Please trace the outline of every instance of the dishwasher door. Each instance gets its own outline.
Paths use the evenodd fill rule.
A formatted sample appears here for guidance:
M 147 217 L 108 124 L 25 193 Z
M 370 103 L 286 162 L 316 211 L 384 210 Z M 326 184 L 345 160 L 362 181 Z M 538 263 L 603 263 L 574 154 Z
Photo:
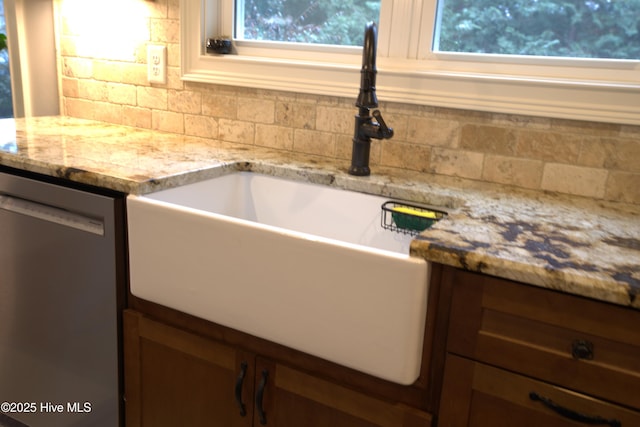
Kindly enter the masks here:
M 120 425 L 118 317 L 119 301 L 117 286 L 116 260 L 115 199 L 0 172 L 0 405 L 0 426 L 60 427 L 91 426 L 113 427 Z

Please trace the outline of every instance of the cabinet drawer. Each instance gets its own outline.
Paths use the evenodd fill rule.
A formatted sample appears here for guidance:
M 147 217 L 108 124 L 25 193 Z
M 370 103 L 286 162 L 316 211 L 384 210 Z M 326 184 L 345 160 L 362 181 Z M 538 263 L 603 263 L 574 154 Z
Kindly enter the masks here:
M 533 379 L 463 358 L 450 355 L 447 359 L 444 384 L 440 410 L 439 425 L 450 427 L 478 427 L 482 426 L 503 427 L 517 426 L 522 427 L 568 427 L 582 425 L 597 425 L 615 427 L 632 427 L 640 425 L 640 413 Z
M 640 311 L 503 280 L 459 271 L 455 273 L 448 346 L 448 351 L 569 388 L 635 408 L 640 408 Z

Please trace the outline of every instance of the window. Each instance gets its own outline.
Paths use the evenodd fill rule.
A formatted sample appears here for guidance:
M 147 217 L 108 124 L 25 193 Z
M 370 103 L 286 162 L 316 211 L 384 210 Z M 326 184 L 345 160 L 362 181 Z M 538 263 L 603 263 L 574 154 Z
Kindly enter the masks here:
M 13 117 L 22 117 L 54 115 L 59 113 L 57 69 L 53 13 L 54 1 L 1 0 L 3 15 L 3 24 L 2 31 L 6 31 L 9 52 L 3 50 L 0 62 L 3 78 L 0 87 L 5 91 L 0 98 L 0 104 L 6 105 L 13 104 Z M 8 100 L 10 90 L 12 101 Z M 11 75 L 9 80 L 9 70 Z
M 0 0 L 0 118 L 4 118 L 13 117 L 12 97 L 11 88 L 11 84 L 9 64 L 9 59 L 6 41 L 6 30 L 4 8 L 4 1 Z
M 624 59 L 640 59 L 640 0 L 518 0 L 504 3 L 493 0 L 440 0 L 437 33 L 434 43 L 434 51 L 566 57 Z
M 629 48 L 622 58 L 566 57 L 551 32 L 492 23 L 492 13 L 507 19 L 514 16 L 531 22 L 525 5 L 578 4 L 587 4 L 585 11 L 591 10 L 590 22 L 602 21 L 601 8 L 609 6 L 614 0 L 515 0 L 509 3 L 511 10 L 492 6 L 497 0 L 379 0 L 377 96 L 380 100 L 478 110 L 635 124 L 640 124 L 640 61 L 634 49 L 638 44 L 636 13 L 621 11 L 616 23 L 618 33 L 630 37 L 620 44 Z M 233 16 L 236 9 L 234 0 L 181 0 L 182 38 L 182 73 L 185 80 L 356 98 L 360 78 L 361 48 L 356 41 L 329 45 L 308 40 L 299 43 L 296 38 L 282 42 L 251 35 L 258 31 L 253 27 L 247 32 L 246 7 L 271 0 L 238 0 L 238 17 Z M 231 55 L 210 55 L 205 52 L 206 38 L 229 34 L 234 40 L 234 49 Z M 287 22 L 294 19 L 292 15 L 273 10 L 269 18 L 261 17 L 265 23 Z M 485 38 L 473 45 L 466 41 L 473 32 Z M 542 56 L 534 46 L 552 48 L 549 55 Z M 353 23 L 363 34 L 366 21 Z M 633 5 L 640 0 L 625 0 L 614 3 Z M 243 16 L 242 23 L 234 28 L 234 20 Z M 524 52 L 516 40 L 532 49 Z M 601 45 L 607 45 L 607 38 L 603 32 Z M 560 17 L 576 21 L 576 15 Z M 291 0 L 272 4 L 297 3 Z M 474 11 L 484 17 L 468 15 Z M 309 5 L 316 2 L 298 0 Z M 324 4 L 333 4 L 333 0 L 325 0 Z M 538 20 L 548 22 L 548 16 Z M 354 3 L 368 4 L 367 0 Z
M 380 13 L 380 0 L 361 1 L 357 0 L 338 1 L 334 0 L 292 0 L 286 1 L 264 0 L 236 0 L 236 10 L 234 34 L 237 40 L 259 40 L 294 43 L 305 43 L 346 46 L 361 46 L 363 42 L 362 22 L 378 22 Z

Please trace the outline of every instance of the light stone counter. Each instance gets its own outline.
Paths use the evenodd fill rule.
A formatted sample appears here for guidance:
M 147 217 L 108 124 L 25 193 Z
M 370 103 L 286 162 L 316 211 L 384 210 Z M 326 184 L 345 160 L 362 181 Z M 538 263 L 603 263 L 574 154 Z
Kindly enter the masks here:
M 64 117 L 30 119 L 0 120 L 0 165 L 132 194 L 143 194 L 221 175 L 231 170 L 248 170 L 412 201 L 445 208 L 449 216 L 417 237 L 412 244 L 412 254 L 440 263 L 640 309 L 640 206 L 616 204 L 579 198 L 512 189 L 489 184 L 375 167 L 371 177 L 353 177 L 346 174 L 347 163 L 316 157 L 212 140 L 131 128 Z

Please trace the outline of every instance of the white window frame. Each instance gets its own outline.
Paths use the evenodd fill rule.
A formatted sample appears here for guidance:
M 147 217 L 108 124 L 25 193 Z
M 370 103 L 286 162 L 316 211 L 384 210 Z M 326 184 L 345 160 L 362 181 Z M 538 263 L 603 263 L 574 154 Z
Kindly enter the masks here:
M 4 0 L 7 36 L 12 92 L 13 111 L 14 117 L 25 117 L 55 115 L 59 114 L 60 109 L 59 84 L 59 72 L 56 57 L 56 50 L 54 24 L 54 5 L 50 2 L 42 1 L 36 2 L 28 0 Z
M 378 32 L 377 91 L 379 101 L 386 101 L 474 110 L 640 125 L 640 60 L 577 59 L 431 52 L 437 0 L 382 0 L 381 15 Z M 226 55 L 205 54 L 206 38 L 222 35 L 232 36 L 233 14 L 233 0 L 181 0 L 181 71 L 183 80 L 209 83 L 356 98 L 360 80 L 361 48 L 265 42 L 234 41 L 234 54 Z

